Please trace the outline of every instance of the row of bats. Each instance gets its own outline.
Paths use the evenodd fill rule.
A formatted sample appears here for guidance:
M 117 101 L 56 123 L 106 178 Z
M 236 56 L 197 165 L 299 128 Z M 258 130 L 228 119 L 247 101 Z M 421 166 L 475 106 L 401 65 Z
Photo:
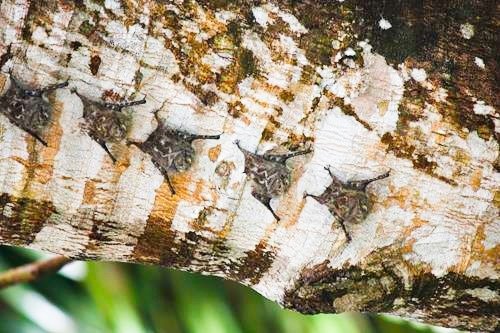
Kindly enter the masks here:
M 42 138 L 44 129 L 49 125 L 52 117 L 52 107 L 45 95 L 68 86 L 68 82 L 58 84 L 39 89 L 28 89 L 11 75 L 11 84 L 9 89 L 0 99 L 0 113 L 7 117 L 11 123 L 28 133 L 45 147 L 48 143 Z M 171 128 L 157 117 L 158 126 L 144 142 L 134 143 L 139 149 L 150 156 L 152 162 L 164 176 L 173 196 L 175 191 L 168 174 L 189 170 L 195 158 L 195 151 L 192 146 L 192 141 L 200 139 L 219 139 L 221 135 L 197 135 Z M 252 179 L 252 195 L 270 211 L 276 220 L 281 220 L 270 205 L 271 199 L 281 196 L 291 187 L 291 169 L 287 164 L 287 160 L 296 156 L 311 153 L 311 149 L 283 154 L 257 154 L 243 149 L 238 141 L 234 142 L 245 156 L 245 174 Z M 363 221 L 371 210 L 371 202 L 366 191 L 367 185 L 374 181 L 389 177 L 389 172 L 370 179 L 343 182 L 335 176 L 329 167 L 324 167 L 333 180 L 321 195 L 305 193 L 304 197 L 311 197 L 326 206 L 339 223 L 348 241 L 352 240 L 346 225 Z M 104 149 L 114 163 L 116 159 L 108 148 L 108 144 L 126 141 L 128 126 L 127 115 L 121 111 L 125 108 L 146 103 L 145 99 L 137 101 L 118 103 L 110 103 L 90 100 L 73 90 L 81 99 L 84 106 L 83 116 L 87 134 Z

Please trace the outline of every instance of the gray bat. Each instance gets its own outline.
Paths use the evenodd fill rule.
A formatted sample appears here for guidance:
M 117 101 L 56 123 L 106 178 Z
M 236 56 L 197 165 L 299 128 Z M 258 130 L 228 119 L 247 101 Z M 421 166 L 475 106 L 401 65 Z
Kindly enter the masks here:
M 137 147 L 150 156 L 153 163 L 165 177 L 168 183 L 170 190 L 173 195 L 176 193 L 169 177 L 169 172 L 179 172 L 188 170 L 191 166 L 195 158 L 195 152 L 192 146 L 193 141 L 199 139 L 219 139 L 221 135 L 198 135 L 189 133 L 171 128 L 164 124 L 162 120 L 155 115 L 158 122 L 158 126 L 145 142 L 141 143 L 134 143 Z
M 115 164 L 116 159 L 107 147 L 107 143 L 116 143 L 125 139 L 128 129 L 128 125 L 130 121 L 128 115 L 122 112 L 123 108 L 147 103 L 145 99 L 137 101 L 118 103 L 114 103 L 98 102 L 90 100 L 74 91 L 80 98 L 83 102 L 84 108 L 83 116 L 85 120 L 88 135 L 101 146 Z
M 367 185 L 375 181 L 389 177 L 390 171 L 371 179 L 343 182 L 334 175 L 329 167 L 325 167 L 332 179 L 332 182 L 320 196 L 305 193 L 304 197 L 312 197 L 322 204 L 326 205 L 331 213 L 337 218 L 348 241 L 351 241 L 351 237 L 346 228 L 346 224 L 354 223 L 358 223 L 364 220 L 370 211 L 372 204 L 366 192 Z
M 28 133 L 45 146 L 47 146 L 46 141 L 42 139 L 42 132 L 49 123 L 52 117 L 52 108 L 50 104 L 43 96 L 50 92 L 67 86 L 68 82 L 52 85 L 39 89 L 29 89 L 20 84 L 11 74 L 11 84 L 8 90 L 0 99 L 0 112 L 6 116 L 14 125 Z
M 265 206 L 272 213 L 276 220 L 280 221 L 280 218 L 273 210 L 270 205 L 271 199 L 279 196 L 286 192 L 290 186 L 291 180 L 291 169 L 285 164 L 289 158 L 310 153 L 311 149 L 285 154 L 267 154 L 259 155 L 248 151 L 244 149 L 239 145 L 239 141 L 234 142 L 243 153 L 245 158 L 245 173 L 253 180 L 252 189 L 252 195 Z

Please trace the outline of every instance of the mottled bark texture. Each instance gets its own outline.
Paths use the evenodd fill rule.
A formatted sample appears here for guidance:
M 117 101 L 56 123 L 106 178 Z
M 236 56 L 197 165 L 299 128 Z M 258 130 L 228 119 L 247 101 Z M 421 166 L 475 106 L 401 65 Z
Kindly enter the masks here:
M 500 200 L 498 48 L 499 10 L 497 1 L 262 1 L 44 0 L 2 0 L 0 7 L 0 86 L 5 97 L 14 77 L 25 89 L 43 89 L 59 83 L 61 87 L 30 100 L 51 104 L 50 119 L 33 129 L 5 110 L 19 110 L 19 103 L 2 97 L 0 115 L 0 243 L 48 251 L 72 258 L 123 261 L 154 264 L 221 276 L 248 285 L 268 298 L 304 313 L 359 311 L 391 313 L 439 325 L 477 331 L 499 330 L 500 306 L 499 284 Z M 145 99 L 146 103 L 102 112 L 111 115 L 120 111 L 119 135 L 109 135 L 107 123 L 85 117 L 84 106 L 94 102 L 101 107 Z M 255 167 L 253 177 L 237 142 L 244 150 L 265 157 L 312 149 L 311 153 L 291 158 L 279 170 Z M 215 138 L 210 140 L 187 140 L 182 154 L 152 135 L 159 123 L 183 134 Z M 367 185 L 366 196 L 329 198 L 343 184 L 384 175 L 390 169 L 390 176 Z M 95 127 L 105 131 L 99 138 L 89 135 Z M 162 151 L 140 149 L 145 141 Z M 165 179 L 167 167 L 172 188 Z

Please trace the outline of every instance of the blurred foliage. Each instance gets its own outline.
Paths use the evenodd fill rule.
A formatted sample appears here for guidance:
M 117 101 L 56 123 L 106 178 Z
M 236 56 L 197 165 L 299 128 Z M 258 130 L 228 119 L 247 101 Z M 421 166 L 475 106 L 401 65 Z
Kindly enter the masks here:
M 276 304 L 267 300 L 252 290 L 230 281 L 156 267 L 115 263 L 77 262 L 67 266 L 59 273 L 45 277 L 29 285 L 18 285 L 0 291 L 0 332 L 30 333 L 35 332 L 69 333 L 76 332 L 92 332 L 147 333 L 151 332 L 240 333 L 284 332 L 289 333 L 341 333 L 428 333 L 452 331 L 409 322 L 396 317 L 354 314 L 331 315 L 326 314 L 309 316 L 282 309 Z M 0 271 L 40 259 L 44 256 L 39 252 L 0 246 Z

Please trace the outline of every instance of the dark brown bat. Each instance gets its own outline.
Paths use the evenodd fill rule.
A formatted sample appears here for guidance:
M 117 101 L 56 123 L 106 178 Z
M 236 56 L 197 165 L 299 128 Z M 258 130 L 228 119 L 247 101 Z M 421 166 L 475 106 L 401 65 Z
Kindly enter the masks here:
M 6 116 L 13 124 L 28 133 L 45 146 L 47 146 L 46 141 L 42 139 L 42 132 L 49 123 L 52 117 L 52 108 L 50 104 L 44 97 L 45 94 L 50 92 L 67 86 L 68 82 L 52 85 L 39 89 L 29 89 L 20 84 L 11 74 L 11 84 L 8 90 L 0 99 L 0 112 Z
M 281 155 L 275 154 L 268 154 L 258 155 L 244 149 L 239 145 L 239 141 L 234 142 L 245 156 L 245 173 L 253 180 L 252 195 L 263 204 L 264 204 L 273 215 L 278 222 L 280 219 L 273 210 L 270 205 L 271 199 L 279 196 L 286 192 L 290 186 L 291 169 L 285 164 L 289 158 L 310 153 L 310 149 Z
M 197 135 L 174 129 L 169 127 L 155 115 L 158 122 L 158 126 L 145 142 L 141 143 L 134 143 L 140 149 L 151 157 L 152 162 L 156 166 L 166 179 L 172 194 L 176 193 L 169 177 L 169 172 L 177 172 L 189 170 L 195 158 L 195 152 L 192 146 L 193 141 L 199 139 L 219 139 L 221 135 Z
M 145 99 L 137 101 L 118 103 L 97 102 L 90 100 L 74 91 L 79 96 L 83 103 L 84 107 L 83 117 L 85 118 L 87 132 L 90 137 L 100 145 L 115 164 L 116 160 L 108 148 L 106 143 L 116 143 L 121 141 L 126 138 L 128 127 L 130 120 L 128 115 L 122 112 L 123 108 L 147 103 Z
M 368 184 L 375 181 L 389 177 L 389 171 L 381 175 L 371 179 L 343 182 L 334 175 L 329 167 L 325 167 L 332 179 L 332 182 L 320 196 L 305 193 L 304 197 L 314 197 L 318 202 L 327 206 L 332 215 L 336 217 L 340 224 L 348 241 L 351 241 L 351 237 L 346 228 L 346 224 L 354 223 L 358 223 L 364 220 L 370 211 L 372 206 L 366 190 Z

